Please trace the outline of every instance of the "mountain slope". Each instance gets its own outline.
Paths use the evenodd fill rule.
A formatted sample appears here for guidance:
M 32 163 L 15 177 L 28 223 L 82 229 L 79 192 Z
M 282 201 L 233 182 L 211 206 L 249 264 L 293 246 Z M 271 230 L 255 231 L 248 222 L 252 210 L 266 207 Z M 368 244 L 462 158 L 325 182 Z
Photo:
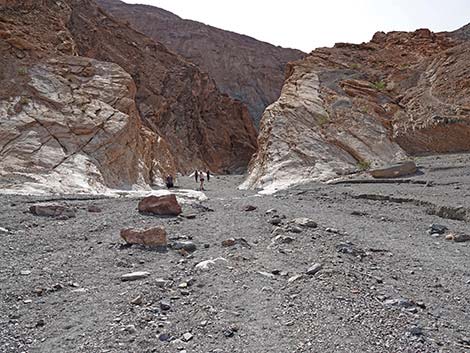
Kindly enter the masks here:
M 128 21 L 132 26 L 178 53 L 197 65 L 215 80 L 219 89 L 234 98 L 242 101 L 247 105 L 256 124 L 258 124 L 264 109 L 278 98 L 285 76 L 285 66 L 290 61 L 297 60 L 306 55 L 300 51 L 273 46 L 246 36 L 222 30 L 197 22 L 183 19 L 167 11 L 155 7 L 144 5 L 132 5 L 116 0 L 98 0 L 99 4 L 112 15 L 124 21 Z

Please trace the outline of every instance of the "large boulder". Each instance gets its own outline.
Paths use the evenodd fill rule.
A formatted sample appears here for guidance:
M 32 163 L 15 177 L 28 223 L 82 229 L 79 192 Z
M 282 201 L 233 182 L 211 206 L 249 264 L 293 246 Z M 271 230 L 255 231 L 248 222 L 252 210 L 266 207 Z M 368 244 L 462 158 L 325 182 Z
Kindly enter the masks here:
M 130 228 L 121 230 L 120 235 L 128 244 L 135 244 L 148 246 L 153 247 L 167 247 L 167 234 L 164 228 L 160 226 L 146 229 L 140 229 Z
M 147 213 L 159 215 L 177 216 L 182 213 L 182 209 L 177 200 L 174 194 L 169 195 L 159 196 L 154 196 L 154 195 L 146 197 L 139 202 L 138 206 L 138 210 L 143 213 Z
M 415 174 L 417 170 L 416 164 L 412 160 L 407 162 L 400 163 L 377 169 L 375 169 L 368 172 L 375 178 L 392 178 Z

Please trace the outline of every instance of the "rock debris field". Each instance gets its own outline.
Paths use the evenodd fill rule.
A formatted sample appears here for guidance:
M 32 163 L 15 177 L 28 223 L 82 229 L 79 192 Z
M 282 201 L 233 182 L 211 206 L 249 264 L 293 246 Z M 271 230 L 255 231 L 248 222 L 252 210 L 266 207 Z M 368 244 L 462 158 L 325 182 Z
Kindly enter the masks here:
M 419 175 L 394 181 L 304 185 L 268 196 L 235 188 L 244 180 L 242 176 L 214 176 L 207 185 L 207 201 L 181 200 L 182 214 L 178 216 L 158 216 L 139 213 L 137 206 L 141 198 L 82 196 L 35 197 L 2 195 L 0 205 L 0 352 L 163 352 L 167 353 L 318 352 L 470 352 L 470 244 L 468 240 L 470 213 L 470 155 L 450 155 L 418 158 Z M 125 244 L 119 233 L 124 229 L 159 227 L 159 237 L 166 233 L 168 246 L 152 247 Z M 53 216 L 37 216 L 38 206 L 52 199 L 69 211 L 54 210 Z M 193 178 L 183 177 L 176 182 L 180 189 L 196 189 Z

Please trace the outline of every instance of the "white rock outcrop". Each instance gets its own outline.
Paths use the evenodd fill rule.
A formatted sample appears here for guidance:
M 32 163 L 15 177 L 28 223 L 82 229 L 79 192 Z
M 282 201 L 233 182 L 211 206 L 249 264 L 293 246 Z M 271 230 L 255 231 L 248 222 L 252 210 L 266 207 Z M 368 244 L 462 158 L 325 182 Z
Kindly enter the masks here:
M 0 173 L 2 192 L 37 193 L 47 192 L 60 193 L 86 192 L 90 193 L 105 192 L 108 188 L 133 189 L 145 187 L 154 180 L 155 170 L 166 167 L 156 164 L 155 155 L 164 156 L 169 154 L 157 135 L 142 126 L 134 103 L 135 85 L 130 75 L 117 65 L 82 57 L 62 57 L 29 67 L 27 74 L 30 92 L 26 95 L 0 101 L 0 114 L 3 118 L 0 125 Z M 166 159 L 159 158 L 160 163 Z
M 361 160 L 373 165 L 380 165 L 386 161 L 400 160 L 406 157 L 406 153 L 395 143 L 388 138 L 387 130 L 378 120 L 365 115 L 355 116 L 351 114 L 345 122 L 340 115 L 336 119 L 331 114 L 322 96 L 322 89 L 318 72 L 298 62 L 290 76 L 285 83 L 279 100 L 267 108 L 262 119 L 258 141 L 259 149 L 250 164 L 248 177 L 240 188 L 256 188 L 263 189 L 262 193 L 272 193 L 290 186 L 311 181 L 327 181 L 356 171 Z M 350 104 L 346 98 L 342 98 L 345 105 Z

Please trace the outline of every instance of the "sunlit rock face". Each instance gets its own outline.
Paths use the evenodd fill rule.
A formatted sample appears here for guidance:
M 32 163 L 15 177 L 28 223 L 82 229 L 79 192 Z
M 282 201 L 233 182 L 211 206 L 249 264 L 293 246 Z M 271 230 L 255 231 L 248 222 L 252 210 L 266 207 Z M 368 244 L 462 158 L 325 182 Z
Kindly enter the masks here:
M 265 110 L 261 123 L 259 138 L 259 150 L 250 163 L 249 175 L 242 187 L 262 188 L 270 192 L 296 184 L 311 181 L 326 181 L 370 167 L 379 167 L 406 159 L 410 155 L 470 151 L 470 75 L 468 63 L 470 58 L 470 43 L 449 33 L 433 33 L 428 30 L 418 30 L 411 33 L 402 32 L 376 33 L 371 42 L 358 45 L 338 43 L 334 48 L 323 48 L 315 50 L 305 59 L 292 63 L 279 100 Z
M 20 190 L 26 186 L 20 184 L 15 187 L 16 182 L 23 180 L 29 188 L 57 192 L 104 191 L 108 188 L 128 189 L 134 187 L 143 187 L 153 182 L 152 177 L 157 154 L 169 155 L 167 150 L 158 151 L 157 136 L 141 125 L 134 100 L 135 86 L 131 77 L 118 65 L 81 57 L 64 56 L 34 65 L 27 69 L 24 77 L 29 81 L 31 94 L 27 96 L 13 96 L 0 102 L 0 114 L 3 118 L 0 127 L 0 144 L 1 158 L 0 171 L 5 187 Z
M 195 66 L 149 38 L 107 15 L 91 0 L 30 1 L 8 0 L 0 8 L 0 180 L 3 190 L 35 190 L 39 192 L 101 192 L 109 188 L 135 189 L 148 188 L 152 184 L 159 184 L 166 175 L 202 168 L 217 172 L 244 171 L 256 147 L 256 132 L 246 106 L 219 92 L 213 81 Z

